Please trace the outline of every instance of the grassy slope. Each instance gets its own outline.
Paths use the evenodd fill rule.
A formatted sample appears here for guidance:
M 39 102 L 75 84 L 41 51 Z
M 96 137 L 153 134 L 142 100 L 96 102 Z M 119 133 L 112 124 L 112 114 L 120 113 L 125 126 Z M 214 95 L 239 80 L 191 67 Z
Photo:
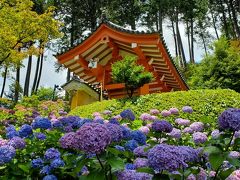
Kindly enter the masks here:
M 126 99 L 120 100 L 107 100 L 102 102 L 98 102 L 88 105 L 78 107 L 74 109 L 69 113 L 72 115 L 77 115 L 83 117 L 92 117 L 92 112 L 102 112 L 107 109 L 112 111 L 114 115 L 119 114 L 123 110 L 129 108 L 135 112 L 137 116 L 144 112 L 149 112 L 150 109 L 156 108 L 160 110 L 168 109 L 172 107 L 176 107 L 182 110 L 182 107 L 187 105 L 193 107 L 194 113 L 190 116 L 184 112 L 179 115 L 183 118 L 188 118 L 194 121 L 203 121 L 207 122 L 216 121 L 217 116 L 226 109 L 230 107 L 240 108 L 240 94 L 234 91 L 230 90 L 190 90 L 192 91 L 187 91 L 171 92 L 167 93 L 151 94 L 147 95 L 138 97 L 131 101 Z

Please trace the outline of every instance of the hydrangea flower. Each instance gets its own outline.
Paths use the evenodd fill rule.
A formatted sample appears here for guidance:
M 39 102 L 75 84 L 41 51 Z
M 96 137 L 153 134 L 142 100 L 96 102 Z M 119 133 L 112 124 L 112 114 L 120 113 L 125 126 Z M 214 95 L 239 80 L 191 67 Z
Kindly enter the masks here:
M 44 161 L 40 158 L 36 158 L 38 159 L 33 159 L 31 162 L 31 166 L 34 168 L 42 168 L 44 165 Z
M 168 122 L 164 120 L 156 120 L 158 121 L 154 121 L 152 124 L 152 129 L 155 131 L 159 132 L 163 132 L 170 133 L 171 132 L 173 128 L 171 124 Z
M 142 115 L 141 113 L 140 119 L 144 121 L 151 120 L 151 115 L 147 113 L 143 113 Z
M 135 156 L 140 156 L 147 157 L 148 153 L 148 150 L 145 150 L 150 146 L 148 145 L 142 145 L 144 146 L 140 146 L 134 149 L 133 152 Z
M 60 123 L 61 121 L 64 126 L 68 126 L 71 125 L 71 127 L 73 123 L 77 121 L 80 121 L 82 119 L 80 117 L 76 116 L 67 116 L 69 117 L 64 117 L 59 119 Z
M 19 136 L 19 133 L 16 131 L 15 126 L 11 125 L 10 124 L 7 128 L 6 126 L 6 136 L 9 140 L 10 139 L 16 136 Z
M 32 125 L 33 129 L 38 129 L 36 128 L 44 129 L 48 129 L 52 127 L 51 122 L 48 118 L 37 117 L 36 119 L 35 117 L 35 119 L 31 125 Z
M 240 157 L 240 153 L 236 151 L 230 151 L 229 155 L 227 155 L 231 158 L 236 159 Z
M 171 112 L 167 110 L 163 110 L 161 113 L 162 116 L 166 117 L 171 115 Z
M 150 114 L 155 115 L 161 114 L 159 113 L 161 112 L 157 109 L 151 109 L 150 112 Z
M 0 138 L 0 147 L 8 144 L 8 140 L 7 140 Z
M 125 143 L 125 148 L 130 151 L 132 151 L 139 146 L 138 145 L 138 144 L 136 140 L 130 140 Z
M 178 117 L 175 121 L 176 124 L 183 126 L 188 126 L 190 124 L 190 120 L 179 118 Z
M 185 133 L 191 134 L 195 131 L 189 127 L 185 127 L 187 128 L 184 128 L 182 132 Z
M 85 124 L 81 127 L 79 129 L 76 133 L 75 139 L 76 144 L 76 148 L 85 152 L 96 153 L 96 154 L 102 152 L 111 142 L 111 133 L 106 126 L 101 124 L 95 123 L 88 123 L 86 124 Z
M 240 170 L 238 169 L 234 171 L 233 171 L 230 176 L 227 177 L 226 180 L 239 180 L 240 178 Z
M 195 144 L 201 144 L 206 142 L 208 138 L 207 139 L 207 135 L 201 132 L 197 132 L 193 133 L 193 140 Z
M 170 136 L 174 138 L 179 139 L 181 138 L 181 130 L 176 128 L 173 128 L 171 132 L 167 134 Z
M 204 124 L 201 122 L 196 122 L 192 123 L 189 127 L 194 131 L 197 132 L 203 131 L 204 127 Z
M 117 119 L 119 121 L 123 118 L 119 115 L 121 114 L 113 116 L 113 118 Z
M 129 109 L 127 109 L 123 111 L 120 113 L 120 116 L 124 119 L 130 120 L 133 121 L 135 120 L 135 116 L 133 112 Z
M 26 145 L 25 140 L 19 137 L 14 137 L 8 142 L 8 146 L 9 145 L 15 148 L 16 149 L 24 149 Z
M 86 176 L 90 173 L 87 167 L 85 166 L 84 165 L 79 173 L 79 177 L 81 175 Z
M 123 139 L 123 135 L 122 130 L 120 126 L 115 124 L 107 123 L 106 126 L 107 127 L 109 131 L 111 136 L 111 140 L 114 142 L 118 142 L 121 141 L 122 137 Z
M 172 113 L 170 114 L 178 115 L 179 114 L 179 110 L 176 108 L 171 108 L 168 110 Z
M 131 130 L 129 128 L 122 126 L 120 126 L 122 130 L 123 135 L 123 139 L 125 139 L 126 140 L 131 138 Z
M 37 139 L 41 140 L 45 140 L 46 139 L 46 135 L 43 133 L 36 133 L 34 134 Z
M 97 112 L 94 112 L 93 115 L 93 117 L 100 116 L 101 116 L 101 113 Z
M 145 145 L 146 143 L 146 137 L 144 133 L 138 130 L 134 130 L 136 131 L 132 131 L 131 134 L 131 138 L 136 141 L 137 141 L 137 143 L 141 145 Z
M 51 165 L 49 165 L 53 168 L 57 168 L 65 166 L 65 164 L 63 160 L 59 159 L 54 159 L 51 163 Z
M 158 119 L 158 117 L 153 115 L 152 115 L 150 119 L 152 121 L 154 121 Z
M 215 171 L 210 171 L 209 174 L 210 179 L 211 178 L 215 177 L 216 173 Z
M 64 132 L 68 133 L 69 132 L 73 132 L 73 129 L 71 125 L 67 125 L 69 126 L 66 126 L 63 128 Z
M 48 175 L 44 177 L 43 180 L 57 180 L 57 177 L 54 175 Z
M 202 168 L 200 168 L 200 172 L 196 175 L 197 180 L 207 180 L 208 176 L 206 171 Z
M 125 170 L 135 170 L 136 168 L 136 166 L 134 164 L 130 163 L 126 163 L 125 166 Z
M 47 160 L 52 160 L 61 158 L 60 157 L 60 153 L 57 149 L 53 148 L 49 148 L 48 151 L 47 149 L 44 155 L 44 158 Z
M 146 136 L 150 131 L 150 130 L 147 126 L 143 126 L 139 128 L 139 131 L 143 132 Z
M 92 119 L 95 121 L 98 120 L 102 120 L 103 122 L 104 118 L 101 116 L 96 116 Z
M 219 130 L 217 129 L 215 130 L 213 130 L 211 134 L 212 138 L 215 139 L 219 138 L 221 134 Z
M 111 118 L 109 121 L 109 123 L 114 124 L 120 125 L 119 121 L 115 118 Z
M 21 137 L 27 137 L 31 135 L 32 135 L 33 131 L 32 132 L 32 127 L 30 125 L 26 124 L 25 124 L 23 125 L 22 125 L 19 131 L 20 138 Z
M 137 158 L 134 160 L 134 164 L 136 168 L 147 167 L 148 167 L 148 159 L 144 158 Z
M 104 110 L 103 113 L 105 115 L 111 115 L 112 113 L 112 111 L 108 110 Z
M 240 130 L 240 109 L 234 108 L 230 108 L 226 110 L 218 117 L 218 124 L 220 129 L 224 130 L 228 129 L 233 131 L 237 131 Z
M 65 149 L 73 149 L 76 142 L 75 143 L 75 138 L 76 134 L 74 132 L 70 132 L 65 134 L 64 133 L 64 137 L 63 135 L 59 140 L 60 146 Z
M 186 179 L 187 180 L 197 180 L 194 174 L 190 174 Z
M 123 146 L 117 145 L 116 144 L 115 149 L 116 149 L 123 152 L 124 150 L 125 152 L 125 148 Z
M 124 170 L 124 171 L 117 173 L 117 179 L 120 180 L 151 180 L 153 176 L 153 175 L 147 173 L 137 172 L 134 170 Z
M 94 123 L 104 124 L 104 120 L 102 119 L 94 119 L 93 122 Z
M 40 170 L 40 174 L 45 175 L 49 175 L 51 173 L 52 169 L 49 165 L 47 165 L 41 168 L 43 169 Z
M 57 119 L 52 119 L 51 122 L 53 128 L 63 128 L 63 124 Z
M 1 146 L 0 149 L 0 165 L 4 165 L 4 164 L 9 162 L 15 157 L 16 153 L 15 149 L 14 148 L 14 147 L 7 145 L 3 145 L 5 146 Z
M 192 107 L 188 106 L 184 106 L 182 109 L 183 112 L 188 113 L 192 113 L 193 111 Z

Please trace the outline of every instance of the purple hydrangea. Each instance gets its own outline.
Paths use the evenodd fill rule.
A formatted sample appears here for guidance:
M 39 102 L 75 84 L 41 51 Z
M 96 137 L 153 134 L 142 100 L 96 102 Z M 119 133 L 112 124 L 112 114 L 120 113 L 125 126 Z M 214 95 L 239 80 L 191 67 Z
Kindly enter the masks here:
M 135 116 L 133 112 L 129 109 L 127 109 L 123 111 L 120 113 L 120 116 L 124 119 L 134 121 L 135 120 Z
M 190 120 L 179 118 L 178 117 L 175 121 L 176 124 L 183 126 L 188 126 L 190 124 Z
M 147 157 L 148 153 L 148 151 L 149 145 L 142 145 L 144 146 L 140 146 L 134 149 L 133 152 L 135 156 L 140 156 Z
M 44 165 L 44 161 L 40 158 L 36 158 L 38 159 L 33 159 L 31 162 L 31 166 L 34 168 L 42 168 Z
M 221 132 L 217 129 L 215 130 L 213 130 L 211 134 L 212 138 L 215 139 L 219 138 L 221 134 Z
M 208 176 L 206 170 L 205 170 L 202 168 L 200 168 L 200 172 L 196 175 L 196 179 L 199 180 L 207 180 Z
M 54 175 L 48 175 L 44 177 L 43 180 L 57 180 L 57 177 Z
M 53 129 L 54 128 L 63 128 L 63 124 L 57 119 L 52 119 L 51 121 Z
M 187 128 L 184 128 L 182 132 L 187 134 L 191 134 L 195 131 L 189 127 L 185 127 Z
M 139 131 L 143 132 L 146 136 L 150 131 L 150 130 L 147 126 L 143 126 L 139 128 Z
M 181 130 L 176 128 L 173 128 L 172 130 L 168 135 L 174 138 L 179 139 L 181 138 Z
M 125 148 L 124 147 L 119 145 L 115 145 L 115 149 L 116 149 L 123 152 L 124 150 L 125 152 Z
M 172 113 L 170 114 L 178 115 L 179 114 L 179 110 L 176 108 L 171 108 L 168 110 Z
M 131 139 L 135 140 L 140 145 L 145 145 L 146 143 L 146 135 L 142 132 L 138 130 L 134 130 L 136 131 L 132 131 L 131 134 Z
M 103 113 L 105 115 L 111 115 L 112 113 L 112 111 L 108 110 L 104 110 Z
M 73 132 L 68 132 L 70 133 L 67 133 L 59 139 L 60 146 L 65 149 L 73 149 L 75 144 L 76 144 L 75 139 L 76 141 L 75 136 L 77 135 Z
M 166 117 L 171 115 L 171 112 L 167 110 L 163 110 L 161 113 L 162 116 Z
M 137 158 L 134 160 L 134 164 L 136 168 L 148 167 L 148 159 L 144 158 Z
M 16 149 L 24 149 L 26 145 L 25 140 L 19 137 L 14 137 L 8 142 L 8 146 L 9 145 L 15 148 Z
M 203 131 L 204 127 L 204 124 L 201 122 L 196 122 L 192 123 L 189 127 L 194 131 L 197 132 Z
M 33 131 L 32 132 L 32 127 L 30 125 L 26 124 L 25 124 L 23 125 L 22 125 L 19 131 L 20 138 L 21 137 L 27 137 L 31 135 L 32 135 Z
M 46 160 L 50 160 L 59 159 L 60 157 L 60 153 L 57 149 L 53 148 L 50 148 L 45 152 L 44 157 Z
M 63 160 L 59 159 L 54 159 L 51 163 L 51 165 L 49 165 L 53 168 L 57 168 L 65 166 L 65 164 Z
M 235 159 L 239 158 L 240 157 L 240 153 L 236 151 L 230 151 L 229 153 L 229 157 Z
M 115 118 L 111 118 L 109 121 L 109 123 L 114 124 L 120 125 L 120 122 Z
M 47 118 L 38 117 L 36 118 L 35 119 L 32 123 L 31 126 L 32 124 L 33 129 L 39 129 L 37 128 L 44 129 L 48 129 L 52 127 L 51 121 Z
M 79 129 L 76 133 L 76 137 L 75 135 L 76 141 L 76 148 L 85 152 L 90 153 L 95 153 L 97 154 L 103 151 L 111 142 L 111 133 L 106 126 L 101 124 L 95 123 L 88 123 L 86 124 L 85 124 L 81 127 Z
M 140 119 L 144 121 L 151 120 L 151 115 L 147 113 L 143 113 L 142 115 L 141 113 Z
M 183 112 L 188 113 L 192 113 L 193 111 L 192 107 L 188 106 L 184 106 L 182 109 Z
M 86 176 L 90 173 L 87 167 L 85 166 L 84 165 L 79 173 L 79 177 L 81 175 Z
M 121 120 L 123 118 L 119 115 L 117 115 L 115 116 L 112 117 L 118 120 Z
M 236 131 L 240 130 L 240 109 L 234 108 L 230 108 L 226 110 L 218 117 L 218 124 L 220 129 L 224 130 L 228 129 L 232 131 Z
M 103 121 L 105 119 L 101 116 L 95 116 L 93 119 L 94 121 L 101 120 Z
M 69 132 L 73 132 L 73 129 L 71 125 L 67 125 L 69 126 L 65 126 L 63 129 L 64 132 L 68 133 Z
M 153 131 L 160 132 L 164 132 L 169 133 L 171 132 L 173 128 L 171 124 L 168 122 L 164 120 L 156 120 L 158 121 L 154 121 L 152 124 L 152 127 Z
M 102 119 L 94 119 L 93 122 L 94 123 L 104 124 L 104 120 Z
M 230 174 L 231 175 L 227 177 L 226 180 L 239 180 L 240 178 L 240 169 L 238 169 L 234 171 Z
M 120 126 L 115 124 L 107 123 L 106 126 L 107 127 L 109 131 L 111 136 L 112 142 L 118 142 L 122 140 L 123 136 L 122 130 Z
M 46 139 L 46 135 L 43 133 L 36 133 L 34 134 L 37 139 L 41 140 L 45 140 Z
M 77 116 L 67 116 L 69 117 L 64 117 L 59 119 L 60 123 L 61 121 L 64 126 L 72 125 L 74 122 L 79 121 L 82 119 Z
M 130 163 L 126 163 L 125 166 L 125 170 L 135 170 L 136 168 L 136 166 L 134 164 Z
M 8 140 L 7 140 L 0 138 L 0 147 L 8 144 Z
M 40 174 L 45 175 L 49 175 L 51 173 L 52 169 L 52 167 L 48 165 L 45 166 L 41 168 L 43 169 L 40 170 Z
M 138 144 L 136 140 L 130 140 L 125 143 L 125 148 L 130 151 L 134 151 L 134 149 L 138 147 Z
M 15 151 L 14 147 L 7 145 L 3 145 L 5 146 L 1 146 L 0 149 L 0 165 L 4 165 L 4 164 L 9 162 L 14 158 L 16 154 L 16 149 Z
M 161 112 L 157 109 L 151 109 L 150 112 L 150 114 L 155 115 L 161 114 L 159 113 Z
M 193 140 L 195 144 L 201 144 L 206 142 L 208 138 L 207 139 L 207 135 L 201 132 L 197 132 L 193 133 Z
M 151 180 L 153 176 L 153 175 L 146 173 L 141 172 L 137 172 L 134 170 L 123 170 L 125 171 L 118 172 L 117 175 L 117 179 L 120 180 Z
M 6 136 L 9 140 L 10 139 L 16 136 L 19 136 L 19 133 L 16 131 L 15 126 L 11 125 L 9 125 L 6 129 Z
M 153 121 L 157 120 L 159 118 L 156 116 L 152 115 L 150 120 Z
M 94 112 L 93 115 L 94 117 L 99 116 L 101 116 L 101 113 L 97 112 Z

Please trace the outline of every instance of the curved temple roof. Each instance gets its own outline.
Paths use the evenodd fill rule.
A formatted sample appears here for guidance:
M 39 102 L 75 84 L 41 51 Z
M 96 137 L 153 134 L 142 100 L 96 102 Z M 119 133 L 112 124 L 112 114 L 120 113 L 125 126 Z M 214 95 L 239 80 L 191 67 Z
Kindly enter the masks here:
M 152 91 L 165 89 L 165 91 L 176 90 L 188 90 L 188 87 L 181 74 L 175 65 L 167 48 L 164 40 L 160 34 L 155 32 L 154 33 L 134 31 L 125 29 L 110 22 L 102 22 L 94 32 L 84 41 L 66 52 L 57 55 L 58 61 L 77 75 L 82 79 L 90 83 L 98 82 L 102 81 L 103 74 L 111 68 L 111 63 L 127 55 L 137 56 L 139 60 L 138 62 L 154 74 L 156 82 L 152 82 Z M 97 68 L 91 69 L 88 66 L 89 60 L 97 58 L 98 62 Z

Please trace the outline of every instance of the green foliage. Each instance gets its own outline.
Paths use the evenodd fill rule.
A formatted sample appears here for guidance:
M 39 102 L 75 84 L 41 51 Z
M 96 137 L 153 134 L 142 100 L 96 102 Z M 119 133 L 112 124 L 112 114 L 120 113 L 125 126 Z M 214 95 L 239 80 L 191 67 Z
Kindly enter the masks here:
M 194 121 L 211 122 L 215 122 L 220 113 L 227 108 L 232 107 L 240 108 L 240 94 L 235 92 L 231 90 L 191 90 L 183 92 L 184 91 L 166 93 L 158 94 L 151 94 L 143 96 L 138 97 L 133 100 L 125 99 L 127 100 L 117 100 L 115 99 L 106 101 L 98 102 L 88 105 L 77 107 L 70 112 L 71 115 L 78 115 L 82 117 L 92 117 L 92 112 L 102 112 L 106 109 L 111 110 L 115 116 L 123 110 L 129 108 L 133 110 L 137 116 L 140 116 L 142 113 L 147 112 L 151 109 L 155 108 L 161 110 L 168 109 L 172 107 L 175 107 L 180 109 L 184 106 L 188 105 L 192 107 L 194 111 L 189 118 L 185 112 L 180 114 L 182 118 L 188 118 Z
M 42 87 L 37 91 L 36 96 L 38 96 L 38 98 L 40 101 L 45 100 L 52 100 L 54 91 L 53 88 L 46 88 Z
M 195 66 L 190 66 L 190 70 L 188 73 L 188 83 L 192 89 L 204 88 L 212 89 L 221 88 L 229 88 L 234 90 L 240 93 L 240 53 L 235 47 L 231 47 L 228 41 L 224 38 L 222 38 L 214 43 L 214 50 L 213 54 L 205 57 L 201 63 Z
M 147 83 L 151 82 L 153 80 L 153 76 L 152 73 L 144 71 L 144 66 L 137 65 L 136 63 L 137 59 L 135 57 L 127 56 L 123 59 L 123 60 L 115 62 L 116 63 L 112 64 L 112 80 L 118 83 L 125 83 L 125 87 L 130 98 L 131 97 L 132 97 L 134 90 L 135 90 Z

